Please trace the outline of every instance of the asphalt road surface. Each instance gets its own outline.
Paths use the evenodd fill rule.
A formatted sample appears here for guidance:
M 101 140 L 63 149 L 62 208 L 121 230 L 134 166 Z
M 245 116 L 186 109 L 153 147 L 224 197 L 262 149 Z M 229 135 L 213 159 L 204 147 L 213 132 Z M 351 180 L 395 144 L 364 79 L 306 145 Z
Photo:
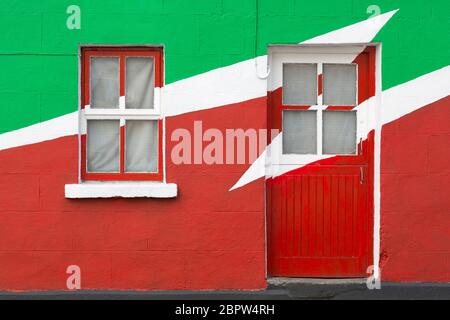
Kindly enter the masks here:
M 272 281 L 266 290 L 252 291 L 128 291 L 105 291 L 89 290 L 67 291 L 4 292 L 0 292 L 0 300 L 51 300 L 55 299 L 80 300 L 163 300 L 167 299 L 174 300 L 202 300 L 206 299 L 219 300 L 297 300 L 311 299 L 364 300 L 390 300 L 403 299 L 450 300 L 450 283 L 404 283 L 382 282 L 381 289 L 368 289 L 365 282 L 361 281 L 340 282 L 316 281 Z

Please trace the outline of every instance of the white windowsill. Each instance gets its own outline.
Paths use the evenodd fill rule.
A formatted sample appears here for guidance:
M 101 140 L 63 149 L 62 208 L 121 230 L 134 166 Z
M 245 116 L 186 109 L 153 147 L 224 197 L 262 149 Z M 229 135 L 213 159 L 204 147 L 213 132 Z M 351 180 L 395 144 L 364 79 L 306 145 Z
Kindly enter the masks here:
M 65 197 L 70 199 L 87 198 L 113 198 L 117 197 L 126 198 L 173 198 L 177 196 L 177 185 L 173 183 L 151 182 L 84 182 L 77 184 L 65 184 Z

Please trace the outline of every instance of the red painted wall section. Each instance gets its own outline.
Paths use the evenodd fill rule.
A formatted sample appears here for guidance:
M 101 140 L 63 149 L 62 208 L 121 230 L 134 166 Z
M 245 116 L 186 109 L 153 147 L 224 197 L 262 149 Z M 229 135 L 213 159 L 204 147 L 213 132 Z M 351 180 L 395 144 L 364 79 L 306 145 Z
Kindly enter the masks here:
M 111 199 L 69 200 L 64 198 L 64 183 L 77 183 L 78 169 L 78 138 L 73 136 L 0 152 L 0 290 L 66 290 L 66 266 L 77 265 L 81 267 L 81 284 L 84 289 L 259 289 L 265 288 L 264 217 L 264 183 L 263 178 L 232 192 L 227 191 L 240 177 L 249 165 L 175 165 L 170 162 L 170 153 L 175 143 L 169 140 L 175 128 L 186 128 L 193 134 L 193 121 L 202 120 L 203 129 L 218 128 L 224 132 L 226 128 L 266 128 L 266 98 L 261 98 L 234 105 L 168 118 L 166 124 L 168 182 L 177 182 L 180 195 L 175 199 Z M 382 279 L 392 281 L 450 281 L 450 173 L 448 165 L 450 158 L 450 96 L 383 126 L 382 134 L 381 171 L 381 253 Z
M 450 97 L 446 97 L 384 126 L 382 130 L 381 153 L 381 255 L 382 279 L 394 281 L 450 281 L 450 166 Z
M 175 143 L 170 141 L 172 131 L 177 128 L 185 128 L 193 132 L 193 120 L 202 120 L 204 131 L 211 126 L 225 132 L 225 128 L 264 128 L 266 124 L 266 99 L 262 98 L 230 106 L 168 118 L 166 124 L 168 182 L 177 182 L 180 194 L 174 199 L 85 199 L 69 200 L 64 197 L 64 184 L 77 182 L 78 170 L 78 138 L 73 136 L 0 152 L 0 280 L 0 290 L 66 290 L 66 267 L 77 264 L 81 269 L 81 289 L 259 289 L 265 288 L 264 183 L 263 178 L 231 193 L 227 191 L 250 165 L 173 165 L 170 160 L 170 152 Z

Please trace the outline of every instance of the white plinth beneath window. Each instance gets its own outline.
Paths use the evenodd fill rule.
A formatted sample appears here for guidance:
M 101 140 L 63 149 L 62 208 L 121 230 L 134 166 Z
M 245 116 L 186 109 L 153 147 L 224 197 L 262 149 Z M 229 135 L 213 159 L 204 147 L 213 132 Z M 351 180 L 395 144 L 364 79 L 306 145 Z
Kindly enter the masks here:
M 177 196 L 177 185 L 173 183 L 151 182 L 96 182 L 91 181 L 77 184 L 65 184 L 65 197 L 70 199 L 87 198 L 167 198 L 173 198 Z

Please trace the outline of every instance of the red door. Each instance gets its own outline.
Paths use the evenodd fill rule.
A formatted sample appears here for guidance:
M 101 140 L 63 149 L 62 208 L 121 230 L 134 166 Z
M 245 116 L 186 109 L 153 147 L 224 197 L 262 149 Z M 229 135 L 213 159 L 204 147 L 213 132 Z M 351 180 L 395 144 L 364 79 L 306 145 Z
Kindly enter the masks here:
M 372 263 L 373 223 L 373 133 L 370 125 L 374 116 L 375 99 L 370 99 L 375 93 L 375 49 L 371 47 L 324 47 L 273 48 L 270 55 L 272 74 L 269 80 L 269 124 L 272 129 L 279 129 L 282 133 L 272 136 L 270 159 L 272 177 L 267 180 L 268 256 L 268 270 L 270 276 L 313 277 L 365 277 L 367 268 Z

